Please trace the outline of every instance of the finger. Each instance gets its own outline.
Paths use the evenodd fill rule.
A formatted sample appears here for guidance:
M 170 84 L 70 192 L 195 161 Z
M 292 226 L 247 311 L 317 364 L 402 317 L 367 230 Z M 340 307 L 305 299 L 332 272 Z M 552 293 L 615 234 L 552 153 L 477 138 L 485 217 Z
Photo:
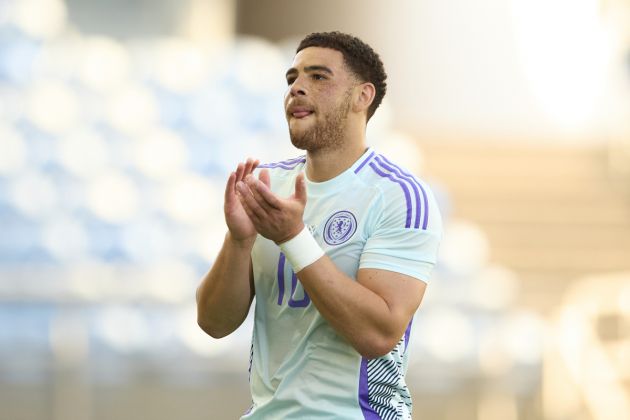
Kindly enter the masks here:
M 259 221 L 260 221 L 256 214 L 252 211 L 252 209 L 248 206 L 246 201 L 242 194 L 238 194 L 238 198 L 240 201 L 241 205 L 245 212 L 256 228 L 258 230 Z
M 244 174 L 244 178 L 248 175 L 252 173 L 254 169 L 258 166 L 259 162 L 259 160 L 251 158 L 248 158 L 245 165 Z
M 259 180 L 265 184 L 268 188 L 271 188 L 270 182 L 270 178 L 269 171 L 266 169 L 262 169 L 260 172 L 259 176 Z
M 245 166 L 243 163 L 239 163 L 237 166 L 237 168 L 235 173 L 236 177 L 235 178 L 235 182 L 238 182 L 242 180 L 244 175 L 244 170 Z
M 250 175 L 246 177 L 245 181 L 255 201 L 264 209 L 267 214 L 273 209 L 261 195 L 256 184 L 261 183 L 254 176 Z
M 305 177 L 303 172 L 302 172 L 297 176 L 295 186 L 295 198 L 299 200 L 302 204 L 306 204 L 307 198 L 307 193 L 306 188 Z
M 256 182 L 256 188 L 260 195 L 263 200 L 271 207 L 275 209 L 281 209 L 282 205 L 282 201 L 273 193 L 268 185 L 264 182 Z
M 264 219 L 267 215 L 266 211 L 255 199 L 252 193 L 247 184 L 243 182 L 238 182 L 237 187 L 240 193 L 242 200 L 253 213 L 256 214 L 257 218 Z
M 233 172 L 229 175 L 226 185 L 224 201 L 226 205 L 230 206 L 234 204 L 235 186 L 236 174 L 237 173 Z

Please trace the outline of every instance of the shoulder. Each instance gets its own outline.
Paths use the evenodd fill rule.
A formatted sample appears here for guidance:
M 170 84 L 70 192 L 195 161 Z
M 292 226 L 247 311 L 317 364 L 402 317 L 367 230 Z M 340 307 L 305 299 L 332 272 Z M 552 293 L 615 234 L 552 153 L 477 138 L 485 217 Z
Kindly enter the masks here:
M 406 168 L 399 165 L 382 154 L 374 153 L 358 174 L 365 183 L 375 186 L 381 196 L 383 216 L 393 223 L 399 224 L 405 228 L 428 230 L 432 224 L 441 224 L 441 220 L 435 199 L 428 184 Z

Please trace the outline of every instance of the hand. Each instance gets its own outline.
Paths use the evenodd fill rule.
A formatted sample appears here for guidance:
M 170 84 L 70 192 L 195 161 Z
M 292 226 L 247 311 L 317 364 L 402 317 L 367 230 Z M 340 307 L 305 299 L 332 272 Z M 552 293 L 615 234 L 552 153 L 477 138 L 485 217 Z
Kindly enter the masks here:
M 254 241 L 257 234 L 256 228 L 250 219 L 242 205 L 238 197 L 239 194 L 236 188 L 237 183 L 242 182 L 245 177 L 250 176 L 260 161 L 249 158 L 245 163 L 239 163 L 235 172 L 231 173 L 226 184 L 224 208 L 225 219 L 232 239 L 238 242 L 245 243 Z
M 242 206 L 258 232 L 266 238 L 272 240 L 277 244 L 283 243 L 293 238 L 304 228 L 303 215 L 307 199 L 306 188 L 304 174 L 300 173 L 296 179 L 295 192 L 292 196 L 286 199 L 279 198 L 271 191 L 268 170 L 262 170 L 258 180 L 253 176 L 249 175 L 242 181 L 237 183 L 237 188 Z

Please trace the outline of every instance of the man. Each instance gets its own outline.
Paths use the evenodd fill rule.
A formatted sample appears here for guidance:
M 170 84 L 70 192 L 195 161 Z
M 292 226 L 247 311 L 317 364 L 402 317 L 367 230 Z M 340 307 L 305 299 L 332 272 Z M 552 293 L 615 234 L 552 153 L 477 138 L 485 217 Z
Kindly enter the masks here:
M 364 418 L 411 419 L 411 398 L 404 379 L 408 356 L 407 349 L 413 316 L 420 304 L 436 257 L 441 231 L 441 220 L 434 198 L 425 184 L 366 145 L 365 126 L 385 95 L 385 72 L 379 56 L 361 40 L 343 33 L 313 33 L 300 42 L 291 68 L 286 73 L 288 87 L 284 103 L 292 144 L 306 151 L 306 156 L 265 165 L 251 159 L 238 165 L 227 181 L 224 210 L 228 231 L 218 257 L 197 291 L 198 321 L 202 329 L 215 338 L 226 336 L 239 327 L 247 315 L 255 295 L 256 299 L 250 368 L 250 383 L 253 405 L 242 419 L 351 419 Z

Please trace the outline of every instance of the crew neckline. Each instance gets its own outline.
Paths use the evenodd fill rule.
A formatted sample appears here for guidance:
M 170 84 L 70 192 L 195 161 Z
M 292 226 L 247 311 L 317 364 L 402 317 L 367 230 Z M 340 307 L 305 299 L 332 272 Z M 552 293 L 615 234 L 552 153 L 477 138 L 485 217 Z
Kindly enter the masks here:
M 309 180 L 306 174 L 306 162 L 303 168 L 308 195 L 319 195 L 330 192 L 337 189 L 356 174 L 367 162 L 375 154 L 372 147 L 368 147 L 364 153 L 347 169 L 343 172 L 327 181 L 320 182 L 316 182 Z

